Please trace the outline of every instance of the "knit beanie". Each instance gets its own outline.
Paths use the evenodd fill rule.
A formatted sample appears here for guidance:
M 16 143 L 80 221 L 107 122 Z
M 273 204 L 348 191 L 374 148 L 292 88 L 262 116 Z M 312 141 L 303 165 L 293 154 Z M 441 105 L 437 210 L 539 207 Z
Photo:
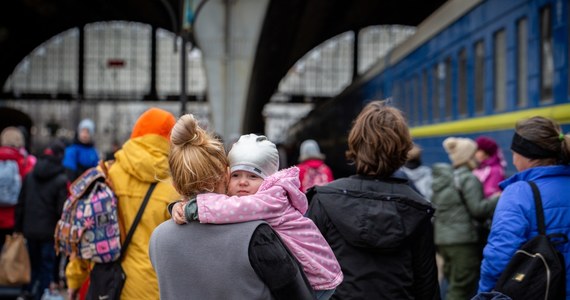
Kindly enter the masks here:
M 79 124 L 77 130 L 79 132 L 83 129 L 87 129 L 91 137 L 93 137 L 95 132 L 95 123 L 90 119 L 83 119 Z
M 24 136 L 21 130 L 16 127 L 14 127 L 10 126 L 5 128 L 0 135 L 1 145 L 4 146 L 8 146 L 18 148 L 24 147 L 25 143 Z
M 407 155 L 407 160 L 418 160 L 421 158 L 422 150 L 418 145 L 414 144 L 412 148 L 413 149 L 410 149 Z
M 58 161 L 60 161 L 63 159 L 65 148 L 65 144 L 58 140 L 54 140 L 56 141 L 51 142 L 49 146 L 44 149 L 43 154 L 54 158 Z
M 451 161 L 453 166 L 456 167 L 467 163 L 472 160 L 477 149 L 477 144 L 472 140 L 468 138 L 461 138 L 449 137 L 443 141 L 443 146 L 449 157 Z
M 479 136 L 475 141 L 477 144 L 478 149 L 484 151 L 487 155 L 492 156 L 496 154 L 498 149 L 498 146 L 496 142 L 492 139 L 488 137 L 483 136 Z
M 165 138 L 169 140 L 171 131 L 176 122 L 174 115 L 167 111 L 157 108 L 150 108 L 141 115 L 136 122 L 132 131 L 131 138 L 135 138 L 149 134 L 155 134 L 160 135 Z
M 264 136 L 259 136 L 255 134 L 250 134 L 246 135 L 242 135 L 232 147 L 228 154 L 228 158 L 230 163 L 230 172 L 241 170 L 250 172 L 264 178 L 278 172 L 279 162 L 279 158 L 278 151 L 275 145 Z
M 300 147 L 300 152 L 299 161 L 302 162 L 311 158 L 324 160 L 325 159 L 325 155 L 320 152 L 320 149 L 318 143 L 314 140 L 311 139 L 303 141 Z

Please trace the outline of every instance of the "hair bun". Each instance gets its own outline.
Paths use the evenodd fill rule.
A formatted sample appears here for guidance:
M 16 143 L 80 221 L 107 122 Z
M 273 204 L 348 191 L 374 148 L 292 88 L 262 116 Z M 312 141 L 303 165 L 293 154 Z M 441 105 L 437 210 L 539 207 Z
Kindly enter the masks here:
M 204 140 L 203 136 L 204 132 L 198 127 L 198 123 L 192 114 L 185 114 L 177 121 L 172 130 L 171 136 L 171 140 L 172 144 L 179 146 L 189 143 L 192 145 L 200 145 Z

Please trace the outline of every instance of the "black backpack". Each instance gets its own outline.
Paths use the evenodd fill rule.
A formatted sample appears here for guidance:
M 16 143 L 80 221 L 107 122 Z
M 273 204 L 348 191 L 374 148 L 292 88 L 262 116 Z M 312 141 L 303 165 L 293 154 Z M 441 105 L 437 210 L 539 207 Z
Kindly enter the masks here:
M 535 183 L 531 181 L 528 182 L 532 189 L 536 208 L 536 215 L 539 235 L 522 245 L 520 249 L 516 251 L 498 280 L 496 285 L 495 290 L 509 296 L 514 300 L 523 299 L 529 300 L 536 299 L 552 300 L 565 299 L 566 293 L 566 275 L 564 257 L 554 246 L 560 243 L 567 243 L 568 237 L 562 233 L 546 235 L 544 215 L 540 193 Z

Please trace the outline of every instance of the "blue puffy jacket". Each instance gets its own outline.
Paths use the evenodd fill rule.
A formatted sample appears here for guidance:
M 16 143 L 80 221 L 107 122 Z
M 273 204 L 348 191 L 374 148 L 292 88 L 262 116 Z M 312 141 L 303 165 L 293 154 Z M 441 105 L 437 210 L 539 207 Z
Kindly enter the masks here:
M 535 167 L 518 173 L 499 184 L 503 191 L 493 217 L 492 229 L 483 253 L 484 257 L 481 268 L 479 287 L 480 292 L 492 291 L 502 272 L 517 249 L 527 241 L 538 235 L 535 207 L 531 186 L 525 181 L 535 181 L 540 191 L 544 210 L 546 230 L 547 234 L 560 233 L 570 236 L 570 197 L 568 193 L 570 185 L 570 166 L 566 165 Z M 570 242 L 556 247 L 564 255 L 566 266 L 566 282 L 567 295 L 566 299 L 570 299 Z

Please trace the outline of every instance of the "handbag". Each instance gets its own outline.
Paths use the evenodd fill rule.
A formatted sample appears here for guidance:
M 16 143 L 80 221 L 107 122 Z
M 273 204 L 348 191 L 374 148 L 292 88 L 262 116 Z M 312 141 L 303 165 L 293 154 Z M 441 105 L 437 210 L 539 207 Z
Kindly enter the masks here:
M 142 217 L 142 215 L 152 193 L 157 184 L 156 182 L 151 184 L 139 209 L 132 225 L 129 230 L 121 249 L 121 254 L 119 259 L 115 261 L 107 263 L 95 263 L 93 268 L 90 273 L 90 285 L 86 296 L 86 300 L 98 300 L 102 299 L 109 300 L 120 300 L 121 292 L 127 277 L 121 265 L 122 259 L 131 240 L 135 230 Z
M 13 234 L 11 235 L 6 235 L 4 246 L 3 244 L 0 260 L 0 285 L 21 285 L 30 283 L 31 279 L 31 264 L 25 239 L 22 234 Z

